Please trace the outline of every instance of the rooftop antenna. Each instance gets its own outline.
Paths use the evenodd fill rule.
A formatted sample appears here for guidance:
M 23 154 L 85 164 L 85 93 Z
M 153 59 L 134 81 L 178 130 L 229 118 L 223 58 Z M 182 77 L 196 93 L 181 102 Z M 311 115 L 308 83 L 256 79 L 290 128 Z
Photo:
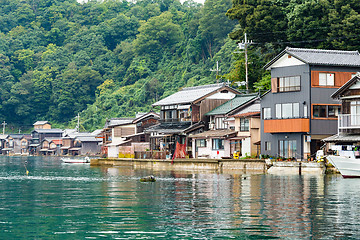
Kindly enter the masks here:
M 246 85 L 246 93 L 250 92 L 249 91 L 248 76 L 248 58 L 247 51 L 248 45 L 252 44 L 253 43 L 252 40 L 250 42 L 247 38 L 247 34 L 245 32 L 245 40 L 240 43 L 238 43 L 238 46 L 240 50 L 245 50 L 245 75 L 246 81 L 245 79 Z
M 219 67 L 219 64 L 217 60 L 216 63 L 216 69 L 210 69 L 210 71 L 216 71 L 216 75 L 217 83 L 219 82 L 218 75 L 221 70 Z

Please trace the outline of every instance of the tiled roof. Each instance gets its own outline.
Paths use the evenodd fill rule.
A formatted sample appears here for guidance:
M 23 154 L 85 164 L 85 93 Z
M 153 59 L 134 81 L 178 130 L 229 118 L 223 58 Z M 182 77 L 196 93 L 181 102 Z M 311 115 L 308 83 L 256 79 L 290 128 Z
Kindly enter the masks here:
M 351 51 L 333 50 L 315 49 L 297 48 L 293 48 L 287 47 L 287 48 L 267 64 L 266 63 L 265 68 L 268 68 L 286 53 L 296 58 L 305 63 L 312 65 L 340 66 L 359 67 L 360 65 L 360 55 L 358 51 Z
M 59 129 L 36 129 L 34 130 L 33 131 L 33 132 L 44 133 L 63 133 L 63 130 Z
M 223 130 L 213 130 L 207 131 L 200 133 L 192 135 L 190 135 L 190 137 L 195 138 L 205 138 L 222 137 L 231 137 L 237 133 L 237 131 L 229 130 L 230 129 L 225 129 Z
M 181 133 L 191 126 L 191 122 L 163 122 L 161 123 L 153 126 L 146 129 L 145 132 L 155 132 L 159 134 L 170 134 Z
M 97 142 L 102 141 L 95 137 L 85 136 L 83 137 L 76 137 L 76 139 L 82 142 Z
M 220 89 L 226 85 L 223 83 L 219 83 L 221 84 L 216 84 L 206 85 L 194 87 L 183 88 L 182 90 L 175 93 L 151 105 L 154 106 L 172 105 L 175 104 L 186 104 L 191 103 L 207 95 L 208 94 Z
M 360 135 L 341 135 L 338 134 L 331 136 L 321 140 L 328 142 L 359 142 L 360 140 Z
M 239 95 L 232 99 L 221 105 L 209 112 L 204 115 L 210 116 L 215 115 L 224 115 L 232 111 L 233 110 L 238 108 L 246 103 L 257 98 L 257 95 L 252 94 L 250 95 Z
M 258 116 L 256 115 L 260 116 L 260 112 L 249 112 L 245 113 L 242 113 L 234 115 L 233 117 L 245 117 L 254 116 Z
M 118 126 L 127 124 L 131 124 L 135 119 L 136 118 L 113 118 L 109 120 L 108 119 L 106 123 L 105 124 L 105 128 Z

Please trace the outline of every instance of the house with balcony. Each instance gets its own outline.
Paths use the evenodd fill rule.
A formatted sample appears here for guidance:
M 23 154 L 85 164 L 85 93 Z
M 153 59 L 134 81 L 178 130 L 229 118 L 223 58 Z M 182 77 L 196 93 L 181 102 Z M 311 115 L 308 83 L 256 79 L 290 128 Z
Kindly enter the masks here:
M 323 144 L 322 139 L 334 135 L 338 130 L 338 116 L 340 108 L 339 102 L 330 97 L 336 90 L 342 86 L 360 70 L 360 55 L 358 51 L 348 51 L 313 49 L 291 48 L 288 47 L 267 64 L 265 68 L 271 71 L 271 90 L 261 98 L 261 154 L 274 156 L 283 158 L 306 159 L 313 157 Z
M 217 107 L 234 98 L 240 92 L 230 87 L 224 83 L 216 84 L 185 88 L 153 104 L 152 107 L 160 107 L 160 123 L 144 130 L 150 134 L 150 146 L 152 151 L 158 151 L 169 157 L 192 157 L 192 144 L 189 135 L 199 133 L 208 130 L 208 124 L 210 117 L 205 114 Z
M 328 149 L 330 149 L 332 145 L 347 145 L 360 146 L 360 73 L 357 73 L 354 77 L 347 82 L 330 96 L 341 104 L 341 111 L 338 117 L 338 132 L 332 136 L 323 139 L 324 142 L 328 143 Z
M 190 135 L 192 139 L 192 146 L 193 156 L 196 158 L 232 158 L 235 151 L 238 151 L 240 155 L 244 156 L 247 155 L 251 155 L 250 145 L 248 142 L 250 139 L 249 118 L 243 117 L 247 121 L 241 121 L 239 116 L 239 121 L 235 121 L 234 113 L 236 116 L 239 112 L 243 113 L 243 111 L 253 105 L 259 98 L 258 94 L 245 94 L 243 95 L 237 95 L 237 96 L 207 113 L 205 115 L 209 117 L 209 131 L 205 131 L 201 133 Z M 241 127 L 240 124 L 244 124 Z M 237 122 L 239 126 L 236 125 Z
M 51 129 L 35 128 L 31 133 L 31 141 L 29 145 L 29 153 L 32 155 L 36 155 L 40 154 L 42 147 L 43 140 L 48 139 L 61 139 L 63 135 L 63 130 L 59 129 Z M 41 152 L 45 152 L 44 150 Z M 49 148 L 44 148 L 47 149 Z

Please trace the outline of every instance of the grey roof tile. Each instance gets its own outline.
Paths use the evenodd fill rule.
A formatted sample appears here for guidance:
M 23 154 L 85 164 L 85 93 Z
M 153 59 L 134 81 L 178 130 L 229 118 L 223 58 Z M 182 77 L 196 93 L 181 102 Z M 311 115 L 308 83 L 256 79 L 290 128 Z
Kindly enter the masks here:
M 177 104 L 186 104 L 191 103 L 207 95 L 208 94 L 213 92 L 225 86 L 224 82 L 219 84 L 216 84 L 206 85 L 194 87 L 183 88 L 183 89 L 159 101 L 151 105 L 156 106 L 170 105 Z
M 204 115 L 210 116 L 215 115 L 224 115 L 238 108 L 248 102 L 257 98 L 257 95 L 251 94 L 253 95 L 239 95 L 232 99 L 221 105 L 209 112 Z
M 266 63 L 265 68 L 268 68 L 286 53 L 308 64 L 313 65 L 341 66 L 357 67 L 360 66 L 360 55 L 358 51 L 329 50 L 321 49 L 292 48 L 288 47 L 267 64 Z

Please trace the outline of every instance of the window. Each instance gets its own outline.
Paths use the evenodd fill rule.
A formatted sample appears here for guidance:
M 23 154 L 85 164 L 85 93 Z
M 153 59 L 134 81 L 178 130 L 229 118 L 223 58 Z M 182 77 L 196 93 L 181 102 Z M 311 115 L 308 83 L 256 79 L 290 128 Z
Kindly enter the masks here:
M 319 73 L 319 86 L 334 86 L 334 73 Z
M 265 151 L 271 151 L 271 142 L 265 142 Z
M 241 118 L 240 121 L 240 131 L 249 131 L 249 119 L 245 118 Z
M 206 139 L 199 139 L 197 140 L 196 141 L 196 147 L 206 147 Z
M 300 116 L 299 111 L 299 103 L 285 103 L 283 104 L 277 104 L 275 105 L 276 111 L 276 118 L 280 119 L 293 118 L 297 118 Z
M 279 156 L 283 158 L 295 158 L 296 156 L 296 151 L 297 149 L 296 144 L 296 140 L 280 140 L 279 143 Z
M 292 76 L 290 77 L 280 77 L 279 80 L 279 85 L 278 91 L 281 92 L 296 91 L 300 91 L 300 76 Z
M 340 110 L 340 106 L 338 105 L 313 105 L 313 117 L 316 118 L 337 118 Z
M 359 119 L 360 111 L 360 101 L 352 101 L 350 104 L 350 111 L 351 121 L 351 125 L 360 125 L 360 117 Z
M 271 108 L 263 108 L 263 119 L 271 119 Z
M 227 123 L 223 120 L 225 120 L 225 117 L 219 117 L 215 118 L 215 123 L 216 129 L 226 129 L 227 127 Z
M 304 118 L 307 118 L 308 116 L 308 109 L 307 105 L 304 105 Z
M 224 139 L 212 139 L 212 149 L 215 150 L 223 150 L 224 148 Z

